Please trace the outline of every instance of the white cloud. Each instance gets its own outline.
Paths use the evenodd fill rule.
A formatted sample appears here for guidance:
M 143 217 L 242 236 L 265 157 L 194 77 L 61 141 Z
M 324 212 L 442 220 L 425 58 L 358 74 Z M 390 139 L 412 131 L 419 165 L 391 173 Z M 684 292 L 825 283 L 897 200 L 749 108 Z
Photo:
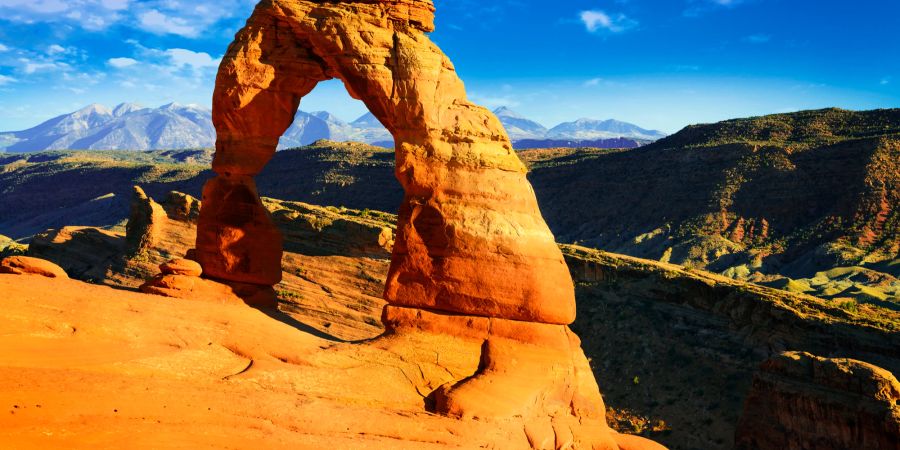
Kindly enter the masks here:
M 600 10 L 588 10 L 580 12 L 580 18 L 588 32 L 596 32 L 604 30 L 614 33 L 620 33 L 637 26 L 637 22 L 629 18 L 623 14 L 618 14 L 612 16 Z
M 23 11 L 27 11 L 40 14 L 48 14 L 59 13 L 68 10 L 69 8 L 68 2 L 61 0 L 0 0 L 0 7 L 17 9 Z
M 583 85 L 585 87 L 590 87 L 597 86 L 604 80 L 601 78 L 593 78 L 584 82 Z
M 25 74 L 33 74 L 37 72 L 41 72 L 55 70 L 64 70 L 69 68 L 70 66 L 64 62 L 52 61 L 38 61 L 27 58 L 20 58 L 19 61 L 21 69 Z
M 888 76 L 884 77 L 879 81 L 880 86 L 881 85 L 888 85 L 892 81 L 892 77 Z
M 0 86 L 1 86 L 13 83 L 17 81 L 16 79 L 8 76 L 0 75 Z
M 191 38 L 195 38 L 221 20 L 238 16 L 248 16 L 257 2 L 256 0 L 90 0 L 0 0 L 0 17 L 8 21 L 29 24 L 38 22 L 55 23 L 64 23 L 91 31 L 105 30 L 114 24 L 119 23 L 159 35 L 171 34 Z
M 122 18 L 119 12 L 129 5 L 127 0 L 0 0 L 0 16 L 9 21 L 24 23 L 47 22 L 73 22 L 77 26 L 90 30 L 102 30 Z
M 66 52 L 66 48 L 62 47 L 62 46 L 57 44 L 53 44 L 48 47 L 47 52 L 48 55 L 54 55 Z
M 122 57 L 115 58 L 111 58 L 106 62 L 111 66 L 119 69 L 129 67 L 138 64 L 138 61 L 132 58 Z
M 130 0 L 100 0 L 101 5 L 105 8 L 111 10 L 123 10 L 128 8 Z
M 185 37 L 195 37 L 199 34 L 200 30 L 181 17 L 171 17 L 155 9 L 151 9 L 138 15 L 140 29 L 157 34 L 173 34 Z
M 9 47 L 0 43 L 0 52 L 4 52 L 9 51 Z
M 213 59 L 208 53 L 202 52 L 196 52 L 186 49 L 174 48 L 165 51 L 165 55 L 169 58 L 170 62 L 174 67 L 179 68 L 190 67 L 194 69 L 199 69 L 213 67 L 217 67 L 221 59 Z

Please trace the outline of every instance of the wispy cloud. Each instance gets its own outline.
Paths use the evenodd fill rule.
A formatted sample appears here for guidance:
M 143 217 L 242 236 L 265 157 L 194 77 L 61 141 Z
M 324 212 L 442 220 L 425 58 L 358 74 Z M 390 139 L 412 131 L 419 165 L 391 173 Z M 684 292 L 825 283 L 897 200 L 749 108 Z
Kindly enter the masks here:
M 116 24 L 132 26 L 147 32 L 160 35 L 171 34 L 194 39 L 223 19 L 247 15 L 257 0 L 142 0 L 138 1 L 130 0 L 0 0 L 0 17 L 8 21 L 27 24 L 40 22 L 51 23 L 65 23 L 73 27 L 93 31 L 105 30 Z
M 621 33 L 637 26 L 638 22 L 621 13 L 617 14 L 608 14 L 604 11 L 600 10 L 587 10 L 580 12 L 579 17 L 588 32 L 594 32 L 607 31 L 613 33 Z
M 586 88 L 599 87 L 621 87 L 626 85 L 626 83 L 622 81 L 613 80 L 605 78 L 600 77 L 596 77 L 584 81 L 581 85 Z
M 221 58 L 213 58 L 207 53 L 178 48 L 165 50 L 165 53 L 174 67 L 179 68 L 189 67 L 193 69 L 213 68 L 218 66 Z
M 879 82 L 880 85 L 887 85 L 891 83 L 892 79 L 892 77 L 890 76 L 884 76 Z
M 750 0 L 689 0 L 689 5 L 683 12 L 683 16 L 688 17 L 697 17 L 714 10 L 724 8 L 732 8 L 746 3 Z
M 64 62 L 47 60 L 36 60 L 28 58 L 20 58 L 18 60 L 20 69 L 26 74 L 33 74 L 39 72 L 62 70 L 66 70 L 70 68 L 69 64 Z
M 111 58 L 106 62 L 112 67 L 120 69 L 133 66 L 138 64 L 138 61 L 132 58 L 124 57 L 119 57 L 115 58 Z
M 756 44 L 762 44 L 770 42 L 772 38 L 770 35 L 764 34 L 753 34 L 755 35 L 750 35 L 743 38 L 742 41 L 747 43 Z
M 182 18 L 167 15 L 155 9 L 151 9 L 138 15 L 138 24 L 141 29 L 156 34 L 173 34 L 190 38 L 198 36 L 202 30 L 188 21 Z
M 0 86 L 2 86 L 13 83 L 17 81 L 15 78 L 3 75 L 0 75 Z
M 0 43 L 0 52 L 6 52 L 10 50 L 7 46 Z

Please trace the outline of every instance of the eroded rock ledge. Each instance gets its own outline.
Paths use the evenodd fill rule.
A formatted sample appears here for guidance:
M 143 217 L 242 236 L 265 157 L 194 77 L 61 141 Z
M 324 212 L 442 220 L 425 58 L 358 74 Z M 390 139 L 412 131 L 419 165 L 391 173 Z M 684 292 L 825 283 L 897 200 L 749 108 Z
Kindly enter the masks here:
M 900 441 L 900 383 L 889 371 L 861 361 L 841 358 L 822 358 L 803 352 L 785 352 L 763 363 L 754 378 L 736 434 L 735 449 L 756 450 L 783 449 L 787 450 L 864 448 L 874 450 L 896 450 Z

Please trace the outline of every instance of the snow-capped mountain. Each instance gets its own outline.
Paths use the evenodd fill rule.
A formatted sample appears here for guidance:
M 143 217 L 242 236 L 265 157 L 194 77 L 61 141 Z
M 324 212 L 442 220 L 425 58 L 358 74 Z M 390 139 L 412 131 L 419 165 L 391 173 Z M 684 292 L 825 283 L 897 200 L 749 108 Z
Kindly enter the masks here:
M 666 134 L 655 130 L 647 130 L 633 124 L 611 119 L 607 120 L 580 119 L 573 122 L 562 123 L 549 130 L 539 123 L 528 119 L 506 107 L 501 107 L 494 110 L 494 114 L 499 118 L 516 148 L 528 148 L 548 146 L 557 146 L 561 144 L 576 146 L 618 145 L 627 141 L 632 146 L 656 140 L 666 136 Z
M 393 137 L 390 133 L 371 112 L 367 113 L 350 123 L 356 129 L 355 140 L 381 145 L 389 147 L 393 147 Z
M 524 139 L 541 139 L 545 137 L 548 130 L 541 124 L 526 118 L 506 107 L 501 107 L 494 110 L 494 113 L 505 127 L 509 137 L 513 141 Z
M 103 105 L 93 104 L 72 113 L 58 116 L 28 130 L 0 133 L 0 152 L 24 152 L 71 149 L 136 150 L 172 149 L 212 147 L 216 144 L 210 109 L 195 105 L 181 105 L 173 103 L 156 108 L 146 108 L 132 103 L 122 103 L 111 110 Z M 598 145 L 603 142 L 619 142 L 622 138 L 634 140 L 634 146 L 664 137 L 665 133 L 645 129 L 622 121 L 581 119 L 561 124 L 550 129 L 505 107 L 501 107 L 494 111 L 518 149 L 519 142 L 530 147 L 570 142 L 574 145 Z M 308 112 L 298 111 L 293 123 L 280 140 L 279 149 L 283 149 L 308 145 L 320 139 L 343 141 L 351 140 L 389 147 L 393 146 L 393 137 L 374 115 L 367 113 L 348 124 L 327 111 Z
M 18 132 L 0 133 L 0 143 L 6 152 L 22 152 L 71 149 L 117 149 L 140 150 L 209 147 L 214 141 L 215 135 L 209 110 L 195 105 L 181 105 L 173 103 L 154 109 L 146 108 L 133 104 L 122 104 L 111 110 L 102 105 L 93 104 L 72 113 L 59 116 L 30 129 Z
M 505 128 L 510 140 L 515 141 L 522 139 L 543 139 L 547 134 L 547 127 L 544 126 L 532 120 L 527 119 L 520 114 L 504 106 L 502 106 L 494 110 L 494 115 L 498 118 Z
M 122 103 L 111 110 L 103 105 L 93 104 L 72 113 L 58 116 L 28 130 L 0 133 L 0 152 L 26 152 L 69 149 L 106 150 L 145 150 L 214 147 L 216 136 L 209 109 L 195 105 L 181 105 L 173 103 L 156 108 L 146 108 L 132 103 Z M 308 145 L 320 139 L 327 139 L 339 141 L 352 140 L 391 146 L 392 136 L 370 113 L 349 124 L 327 111 L 311 112 L 298 111 L 293 123 L 280 140 L 279 149 Z
M 290 128 L 284 133 L 279 142 L 279 149 L 291 148 L 306 145 L 321 139 L 328 139 L 340 141 L 347 139 L 351 132 L 349 125 L 331 114 L 323 111 L 308 113 L 299 110 Z
M 612 119 L 606 120 L 598 120 L 582 118 L 575 121 L 562 123 L 550 129 L 545 137 L 549 139 L 559 139 L 592 140 L 624 137 L 629 138 L 647 140 L 656 140 L 665 137 L 665 133 L 655 130 L 648 130 L 632 124 Z

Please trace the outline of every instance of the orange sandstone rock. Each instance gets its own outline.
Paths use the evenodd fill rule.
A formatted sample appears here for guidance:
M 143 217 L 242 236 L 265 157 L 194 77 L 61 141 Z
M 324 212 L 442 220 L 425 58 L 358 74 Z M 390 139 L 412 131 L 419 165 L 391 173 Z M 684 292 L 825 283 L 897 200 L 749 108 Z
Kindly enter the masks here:
M 259 307 L 276 307 L 276 295 L 272 287 L 234 282 L 221 282 L 200 278 L 201 271 L 199 266 L 196 262 L 185 259 L 176 259 L 160 265 L 161 273 L 142 284 L 139 289 L 145 293 L 187 300 L 200 299 L 216 299 L 221 302 L 229 303 L 246 304 Z
M 126 250 L 129 255 L 136 255 L 146 251 L 154 246 L 159 241 L 167 214 L 164 209 L 144 192 L 140 187 L 134 185 L 131 206 L 131 210 L 126 230 Z
M 0 273 L 13 274 L 24 274 L 39 275 L 51 278 L 68 278 L 68 276 L 62 268 L 51 262 L 38 258 L 23 256 L 11 256 L 0 261 Z
M 161 264 L 160 267 L 161 272 L 166 275 L 182 275 L 192 277 L 199 277 L 202 273 L 202 267 L 195 261 L 187 259 L 175 259 L 168 262 Z
M 261 2 L 224 57 L 217 80 L 213 104 L 218 137 L 213 169 L 220 175 L 205 187 L 196 254 L 209 277 L 269 285 L 278 281 L 280 249 L 276 231 L 258 203 L 252 179 L 273 156 L 279 137 L 290 125 L 302 97 L 323 80 L 341 78 L 352 97 L 362 100 L 396 137 L 397 178 L 407 192 L 400 209 L 397 242 L 384 296 L 392 304 L 476 315 L 565 325 L 574 319 L 574 289 L 560 252 L 541 216 L 524 168 L 497 118 L 487 110 L 470 102 L 451 62 L 424 34 L 433 29 L 433 7 L 429 1 L 356 1 L 323 3 L 299 0 L 268 0 Z

